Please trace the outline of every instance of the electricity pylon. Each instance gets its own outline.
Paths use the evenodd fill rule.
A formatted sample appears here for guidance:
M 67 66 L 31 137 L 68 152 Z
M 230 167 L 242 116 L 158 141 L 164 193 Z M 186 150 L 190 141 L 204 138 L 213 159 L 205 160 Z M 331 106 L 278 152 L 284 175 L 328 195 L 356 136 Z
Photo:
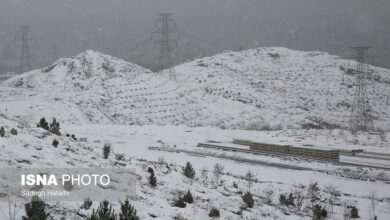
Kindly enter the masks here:
M 177 47 L 177 43 L 180 37 L 180 35 L 177 30 L 176 21 L 172 18 L 172 14 L 168 13 L 159 13 L 160 18 L 156 20 L 154 29 L 151 35 L 151 38 L 155 43 L 160 45 L 159 61 L 159 65 L 161 69 L 169 69 L 170 73 L 170 77 L 172 77 L 174 72 L 173 68 L 175 63 L 175 50 Z
M 32 67 L 30 57 L 31 59 L 30 52 L 30 48 L 29 41 L 32 39 L 30 38 L 31 28 L 28 26 L 21 26 L 17 33 L 17 39 L 20 43 L 21 50 L 20 57 L 19 70 L 18 70 L 20 74 L 25 72 L 32 69 L 30 68 Z
M 371 47 L 352 47 L 351 49 L 355 50 L 356 67 L 355 74 L 356 81 L 354 99 L 353 105 L 351 110 L 350 125 L 350 130 L 354 132 L 361 130 L 362 131 L 367 131 L 372 130 L 374 126 L 372 117 L 371 113 L 371 109 L 369 104 L 369 100 L 367 96 L 366 85 L 367 72 L 366 70 L 364 61 L 365 57 L 365 51 Z

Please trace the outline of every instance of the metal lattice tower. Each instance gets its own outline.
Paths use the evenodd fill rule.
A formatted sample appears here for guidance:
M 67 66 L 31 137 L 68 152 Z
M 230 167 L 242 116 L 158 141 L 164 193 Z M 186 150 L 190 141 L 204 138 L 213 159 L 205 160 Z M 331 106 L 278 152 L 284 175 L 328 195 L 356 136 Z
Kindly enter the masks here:
M 372 117 L 371 113 L 371 109 L 369 104 L 369 100 L 367 96 L 366 85 L 367 72 L 365 66 L 364 59 L 365 61 L 365 51 L 371 47 L 352 47 L 351 49 L 355 50 L 356 67 L 355 74 L 356 82 L 355 89 L 354 100 L 351 112 L 350 125 L 350 129 L 355 132 L 360 130 L 363 131 L 367 131 L 372 130 L 374 126 Z
M 160 45 L 159 61 L 159 65 L 161 69 L 170 69 L 170 77 L 174 72 L 173 68 L 175 63 L 175 50 L 177 47 L 177 43 L 180 37 L 179 33 L 178 33 L 175 20 L 172 18 L 172 14 L 168 13 L 159 13 L 160 18 L 156 20 L 155 26 L 153 31 L 151 37 L 154 42 L 155 43 Z
M 21 50 L 20 57 L 19 69 L 18 70 L 20 74 L 25 72 L 26 71 L 31 70 L 31 66 L 32 68 L 30 57 L 31 59 L 30 52 L 30 48 L 29 41 L 32 39 L 30 38 L 31 28 L 28 26 L 21 26 L 17 33 L 17 39 L 20 43 Z

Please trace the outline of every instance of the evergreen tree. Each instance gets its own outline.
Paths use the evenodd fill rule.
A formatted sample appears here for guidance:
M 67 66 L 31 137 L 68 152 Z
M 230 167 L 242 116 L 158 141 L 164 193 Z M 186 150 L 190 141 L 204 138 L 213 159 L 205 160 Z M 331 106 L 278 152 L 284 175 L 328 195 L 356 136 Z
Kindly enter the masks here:
M 0 137 L 4 137 L 5 135 L 5 130 L 3 126 L 0 128 Z
M 148 179 L 150 184 L 152 187 L 156 187 L 157 183 L 157 180 L 155 175 L 154 172 L 150 172 L 150 175 Z
M 119 219 L 122 220 L 139 220 L 139 217 L 137 216 L 137 212 L 135 208 L 132 206 L 131 205 L 127 199 L 125 202 L 126 203 L 121 204 L 121 213 L 119 215 Z
M 94 209 L 91 216 L 89 219 L 90 220 L 116 220 L 116 215 L 114 214 L 114 210 L 112 210 L 112 207 L 107 200 L 104 200 L 104 201 L 100 203 L 100 205 L 96 211 Z
M 209 213 L 209 217 L 219 217 L 220 215 L 220 214 L 219 210 L 213 207 L 210 211 Z
M 57 148 L 59 144 L 58 140 L 54 139 L 52 143 L 52 145 L 56 148 Z
M 37 127 L 40 127 L 48 131 L 49 131 L 49 125 L 45 118 L 43 118 L 45 117 L 41 118 L 39 124 L 37 124 Z
M 188 163 L 187 161 L 186 166 L 187 167 L 183 168 L 183 175 L 187 177 L 187 178 L 191 178 L 192 179 L 195 175 L 195 170 L 193 168 L 191 163 L 189 161 Z
M 246 205 L 250 208 L 252 208 L 254 204 L 254 202 L 253 198 L 250 192 L 245 193 L 242 197 L 242 198 L 245 204 L 248 204 Z
M 175 201 L 173 204 L 175 206 L 180 208 L 184 208 L 186 207 L 186 203 L 184 201 L 183 197 L 178 196 L 180 197 L 176 200 Z
M 358 208 L 357 210 L 356 206 L 352 206 L 351 209 L 351 213 L 350 214 L 351 218 L 359 218 Z
M 25 204 L 25 206 L 26 216 L 23 216 L 22 219 L 25 220 L 44 220 L 48 219 L 49 215 L 50 214 L 46 213 L 45 208 L 46 204 L 42 201 L 34 197 L 30 203 Z
M 183 198 L 184 202 L 186 202 L 190 204 L 194 203 L 193 202 L 193 198 L 191 194 L 190 190 L 188 190 L 187 194 L 185 194 Z
M 50 125 L 50 132 L 52 133 L 60 136 L 61 135 L 60 130 L 60 126 L 59 122 L 57 122 L 55 118 L 54 118 L 51 124 Z
M 103 155 L 104 159 L 108 159 L 109 155 L 111 152 L 111 144 L 107 143 L 105 145 L 104 143 L 103 151 Z

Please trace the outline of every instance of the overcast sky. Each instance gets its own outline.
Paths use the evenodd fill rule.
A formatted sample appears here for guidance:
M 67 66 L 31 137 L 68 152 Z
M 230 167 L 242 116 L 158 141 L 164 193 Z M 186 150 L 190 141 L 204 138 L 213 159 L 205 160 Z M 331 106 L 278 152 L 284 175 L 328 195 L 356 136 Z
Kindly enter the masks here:
M 346 57 L 350 56 L 349 46 L 366 45 L 373 47 L 370 51 L 376 65 L 390 68 L 390 0 L 385 0 L 0 0 L 0 49 L 2 62 L 12 59 L 4 55 L 18 44 L 14 41 L 18 25 L 31 25 L 33 41 L 31 41 L 35 67 L 47 65 L 52 61 L 52 45 L 57 45 L 60 56 L 72 56 L 88 48 L 100 51 L 152 68 L 157 62 L 158 46 L 153 44 L 150 37 L 158 13 L 165 12 L 173 13 L 182 37 L 179 43 L 179 62 L 194 58 L 213 54 L 226 50 L 237 50 L 257 47 L 280 46 L 301 50 L 320 50 Z

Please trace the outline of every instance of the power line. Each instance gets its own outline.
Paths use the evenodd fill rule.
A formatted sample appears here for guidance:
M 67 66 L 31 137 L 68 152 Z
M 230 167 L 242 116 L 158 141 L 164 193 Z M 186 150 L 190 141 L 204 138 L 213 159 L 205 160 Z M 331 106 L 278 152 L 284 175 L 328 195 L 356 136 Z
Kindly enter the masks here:
M 365 52 L 371 47 L 351 47 L 355 52 L 356 66 L 355 75 L 356 81 L 354 99 L 353 105 L 351 110 L 350 127 L 351 131 L 355 132 L 359 130 L 366 131 L 372 130 L 374 126 L 368 97 L 367 98 L 366 83 L 367 73 L 365 61 Z
M 151 35 L 153 42 L 160 45 L 159 61 L 159 65 L 161 69 L 170 69 L 170 77 L 172 77 L 174 70 L 173 68 L 175 60 L 175 50 L 177 47 L 177 43 L 180 37 L 180 35 L 177 30 L 176 22 L 172 17 L 172 13 L 159 13 L 160 18 L 156 20 L 154 29 Z

